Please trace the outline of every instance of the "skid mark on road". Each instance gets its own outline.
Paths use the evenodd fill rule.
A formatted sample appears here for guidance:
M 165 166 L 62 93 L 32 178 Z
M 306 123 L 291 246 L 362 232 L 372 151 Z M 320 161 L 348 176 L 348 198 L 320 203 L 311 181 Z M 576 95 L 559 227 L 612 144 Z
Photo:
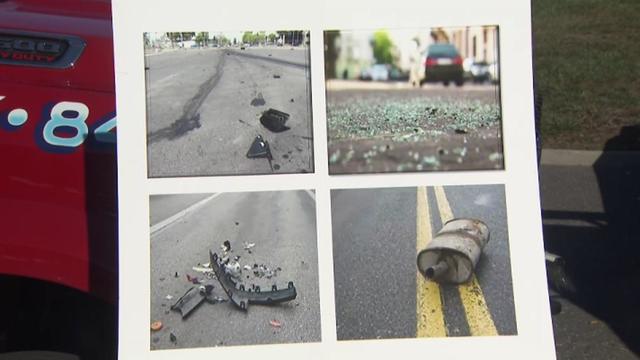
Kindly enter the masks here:
M 149 134 L 148 139 L 148 145 L 164 139 L 171 140 L 184 136 L 188 132 L 201 127 L 200 116 L 198 111 L 207 97 L 216 86 L 222 76 L 226 58 L 225 56 L 220 56 L 214 74 L 200 86 L 197 93 L 187 102 L 183 108 L 183 113 L 180 118 L 176 120 L 168 127 L 161 129 Z
M 476 277 L 474 274 L 469 282 L 458 286 L 461 300 L 464 308 L 467 321 L 472 336 L 492 336 L 499 335 L 488 308 L 484 295 Z M 439 185 L 434 188 L 440 216 L 443 224 L 454 218 L 453 214 L 445 193 L 444 188 Z
M 281 65 L 305 69 L 310 66 L 306 63 L 302 63 L 291 61 L 264 56 L 249 53 L 230 50 L 230 54 L 231 53 L 237 56 L 242 57 L 254 59 L 262 61 L 269 62 Z M 306 48 L 305 51 L 309 51 Z
M 442 337 L 447 336 L 444 318 L 439 284 L 426 280 L 424 276 L 417 270 L 416 295 L 417 312 L 416 337 Z M 426 188 L 422 187 L 417 187 L 417 250 L 418 252 L 425 248 L 432 239 L 432 232 Z

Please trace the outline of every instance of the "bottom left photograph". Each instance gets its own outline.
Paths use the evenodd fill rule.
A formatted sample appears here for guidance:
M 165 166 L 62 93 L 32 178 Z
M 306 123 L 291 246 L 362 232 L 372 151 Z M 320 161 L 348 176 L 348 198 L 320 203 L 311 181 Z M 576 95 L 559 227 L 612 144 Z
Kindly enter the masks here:
M 311 190 L 152 195 L 149 199 L 150 219 L 150 344 L 151 350 L 242 345 L 274 344 L 321 341 L 320 307 L 319 299 L 315 193 Z

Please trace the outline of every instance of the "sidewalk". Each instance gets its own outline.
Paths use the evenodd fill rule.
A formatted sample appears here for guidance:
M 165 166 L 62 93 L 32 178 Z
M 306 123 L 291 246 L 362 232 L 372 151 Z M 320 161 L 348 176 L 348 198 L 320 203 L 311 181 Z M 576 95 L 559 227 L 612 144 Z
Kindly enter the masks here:
M 546 249 L 564 257 L 566 264 L 565 269 L 576 290 L 560 289 L 560 293 L 552 291 L 552 296 L 562 304 L 563 310 L 553 317 L 556 347 L 558 359 L 640 359 L 640 347 L 637 335 L 640 331 L 639 295 L 637 279 L 640 274 L 638 262 L 640 248 L 634 230 L 640 217 L 640 152 L 610 152 L 543 149 L 540 170 L 540 183 L 543 214 L 543 229 Z

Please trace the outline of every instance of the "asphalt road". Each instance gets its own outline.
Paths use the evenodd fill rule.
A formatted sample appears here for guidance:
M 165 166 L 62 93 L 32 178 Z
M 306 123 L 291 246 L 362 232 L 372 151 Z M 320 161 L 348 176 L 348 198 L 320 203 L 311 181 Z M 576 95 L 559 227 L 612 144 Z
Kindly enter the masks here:
M 305 191 L 222 193 L 151 237 L 151 320 L 163 322 L 162 330 L 150 333 L 152 349 L 162 349 L 320 341 L 320 319 L 315 212 L 315 201 L 312 195 Z M 282 268 L 273 278 L 257 277 L 250 271 L 243 270 L 243 282 L 249 288 L 252 283 L 266 289 L 275 284 L 280 288 L 293 281 L 297 290 L 297 298 L 293 301 L 271 306 L 251 305 L 245 313 L 229 302 L 214 304 L 204 303 L 184 320 L 179 313 L 170 310 L 170 306 L 193 285 L 186 279 L 186 274 L 203 278 L 202 274 L 193 270 L 193 266 L 208 263 L 208 250 L 221 253 L 220 247 L 226 239 L 231 243 L 231 257 L 238 256 L 240 265 L 264 264 L 272 269 Z M 181 200 L 182 194 L 153 199 L 151 206 L 151 213 Z M 215 279 L 206 280 L 215 286 L 213 294 L 226 298 L 222 289 Z M 255 243 L 250 253 L 242 247 L 244 242 Z M 272 327 L 270 320 L 278 320 L 282 327 Z M 174 334 L 177 340 L 172 343 L 170 334 Z
M 171 195 L 153 195 L 149 197 L 150 205 L 150 223 L 152 226 L 157 224 L 162 221 L 167 219 L 194 204 L 210 196 L 210 194 L 184 194 L 179 196 Z
M 330 165 L 329 169 L 332 174 L 458 170 L 497 169 L 503 168 L 500 99 L 498 87 L 493 85 L 466 85 L 462 87 L 446 87 L 439 85 L 429 85 L 422 88 L 408 88 L 400 85 L 332 80 L 327 83 L 327 103 L 328 141 Z
M 146 56 L 147 124 L 148 173 L 150 177 L 224 175 L 313 172 L 310 73 L 308 48 L 281 48 L 215 49 L 185 49 Z M 287 124 L 290 130 L 274 133 L 262 126 L 259 120 L 262 113 L 271 108 L 290 114 Z M 271 167 L 266 159 L 247 159 L 246 154 L 258 134 L 268 141 L 274 158 Z
M 448 206 L 436 198 L 436 189 L 397 188 L 377 189 L 333 190 L 331 195 L 337 335 L 339 340 L 391 338 L 407 338 L 426 335 L 420 332 L 420 324 L 424 321 L 433 328 L 439 312 L 444 321 L 441 335 L 434 336 L 505 335 L 517 333 L 513 300 L 503 185 L 446 187 L 444 191 Z M 416 270 L 416 256 L 420 233 L 417 222 L 421 221 L 432 225 L 428 236 L 432 236 L 441 228 L 442 218 L 451 214 L 455 217 L 473 217 L 483 220 L 490 228 L 491 238 L 475 271 L 480 290 L 459 286 L 427 284 Z M 433 307 L 433 317 L 424 311 L 426 305 L 439 299 L 443 302 Z M 435 297 L 433 291 L 439 291 L 441 296 Z M 481 303 L 485 304 L 483 317 Z
M 597 155 L 593 152 L 577 152 L 567 157 L 565 152 L 543 151 L 540 179 L 542 200 L 545 249 L 562 257 L 564 261 L 563 272 L 549 271 L 550 287 L 553 299 L 562 305 L 561 311 L 552 317 L 553 322 L 557 356 L 559 360 L 587 359 L 640 359 L 640 343 L 638 335 L 640 328 L 640 289 L 637 278 L 640 274 L 639 245 L 637 231 L 640 208 L 640 157 L 638 153 L 606 152 Z M 565 161 L 557 161 L 564 156 Z

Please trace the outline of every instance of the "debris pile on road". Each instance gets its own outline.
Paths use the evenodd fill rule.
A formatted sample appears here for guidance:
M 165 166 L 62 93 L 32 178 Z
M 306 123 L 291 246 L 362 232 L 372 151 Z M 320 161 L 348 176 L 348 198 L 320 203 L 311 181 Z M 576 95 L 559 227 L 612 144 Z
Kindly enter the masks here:
M 282 269 L 278 267 L 269 267 L 268 265 L 256 263 L 241 265 L 241 255 L 232 255 L 231 243 L 227 240 L 220 247 L 220 256 L 216 253 L 209 251 L 209 262 L 191 267 L 202 276 L 193 276 L 185 273 L 186 281 L 196 286 L 190 287 L 169 309 L 181 314 L 182 318 L 186 318 L 203 303 L 216 304 L 230 301 L 238 308 L 247 311 L 249 304 L 271 305 L 296 299 L 297 292 L 293 282 L 289 281 L 285 287 L 279 289 L 274 283 L 268 291 L 261 290 L 260 286 L 250 282 L 251 279 L 274 279 Z M 217 285 L 214 285 L 214 278 L 225 293 L 227 299 L 213 293 Z M 247 253 L 252 254 L 255 243 L 243 242 L 243 248 Z M 166 299 L 171 300 L 172 296 L 168 295 Z
M 483 249 L 490 239 L 490 232 L 488 226 L 480 220 L 460 218 L 447 221 L 426 248 L 417 255 L 417 265 L 419 270 L 426 278 L 439 283 L 460 284 L 468 282 L 472 277 L 475 268 L 478 262 Z

